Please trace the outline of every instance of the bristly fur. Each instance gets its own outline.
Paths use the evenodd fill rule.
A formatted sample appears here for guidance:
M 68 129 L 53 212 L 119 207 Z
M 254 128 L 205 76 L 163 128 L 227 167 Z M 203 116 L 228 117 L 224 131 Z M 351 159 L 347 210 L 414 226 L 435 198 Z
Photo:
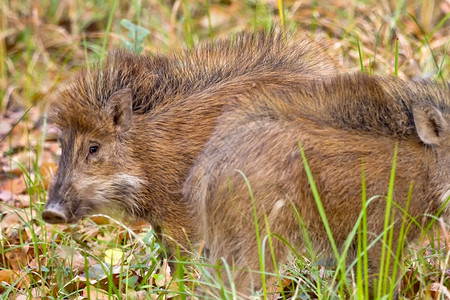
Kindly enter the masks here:
M 301 81 L 297 88 L 274 94 L 261 94 L 254 97 L 253 101 L 246 102 L 239 99 L 230 109 L 232 110 L 239 106 L 245 114 L 256 117 L 267 116 L 273 118 L 292 120 L 298 118 L 314 121 L 319 125 L 345 130 L 356 130 L 359 134 L 363 133 L 401 138 L 414 137 L 418 139 L 412 113 L 412 104 L 426 104 L 438 108 L 443 114 L 450 114 L 449 86 L 442 86 L 438 83 L 428 82 L 409 82 L 393 77 L 370 76 L 361 74 L 343 74 L 326 78 L 319 78 Z
M 336 72 L 338 64 L 322 59 L 325 54 L 321 52 L 320 48 L 307 38 L 294 38 L 289 34 L 284 34 L 274 28 L 269 32 L 260 32 L 256 34 L 242 33 L 231 39 L 224 39 L 204 44 L 193 50 L 187 50 L 166 55 L 136 55 L 123 50 L 115 50 L 107 58 L 102 67 L 98 66 L 92 70 L 85 69 L 71 85 L 62 91 L 59 103 L 55 105 L 51 115 L 53 121 L 63 127 L 71 127 L 72 122 L 76 122 L 76 127 L 81 128 L 88 126 L 88 120 L 99 119 L 99 124 L 105 120 L 98 113 L 115 91 L 129 87 L 133 93 L 133 111 L 137 114 L 143 114 L 153 111 L 156 105 L 161 106 L 168 102 L 174 103 L 188 96 L 205 93 L 226 82 L 235 80 L 278 72 L 285 74 L 304 74 L 310 76 L 330 75 Z M 76 119 L 71 111 L 77 111 Z
M 396 138 L 418 137 L 413 119 L 412 104 L 427 104 L 437 108 L 444 113 L 450 113 L 448 109 L 450 104 L 448 85 L 447 87 L 431 82 L 407 82 L 397 78 L 362 75 L 344 75 L 328 79 L 317 83 L 315 89 L 317 93 L 312 101 L 316 101 L 318 109 L 309 114 L 319 119 L 326 125 L 330 125 L 340 129 L 347 129 L 379 135 L 390 136 Z

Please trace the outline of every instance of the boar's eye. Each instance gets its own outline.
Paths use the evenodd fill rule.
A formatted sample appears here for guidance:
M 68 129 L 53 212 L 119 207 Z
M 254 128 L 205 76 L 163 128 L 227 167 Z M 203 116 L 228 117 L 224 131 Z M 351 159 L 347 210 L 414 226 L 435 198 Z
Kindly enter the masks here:
M 94 155 L 94 154 L 98 153 L 99 147 L 98 145 L 93 145 L 89 147 L 89 153 L 90 155 Z
M 86 158 L 86 159 L 88 162 L 92 159 L 93 159 L 98 155 L 100 146 L 97 144 L 92 143 L 91 145 L 90 143 L 88 150 L 88 154 Z

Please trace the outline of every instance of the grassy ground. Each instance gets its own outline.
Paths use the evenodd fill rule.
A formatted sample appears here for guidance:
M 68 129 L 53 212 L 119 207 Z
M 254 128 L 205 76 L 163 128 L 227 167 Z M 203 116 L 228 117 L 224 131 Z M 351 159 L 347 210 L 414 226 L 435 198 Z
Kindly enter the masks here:
M 81 68 L 102 58 L 107 49 L 126 47 L 139 51 L 165 53 L 174 49 L 190 47 L 202 41 L 233 34 L 245 29 L 268 28 L 273 23 L 299 31 L 304 30 L 328 46 L 329 53 L 340 61 L 350 71 L 396 75 L 403 78 L 428 78 L 441 81 L 449 79 L 450 67 L 448 56 L 450 29 L 450 2 L 446 0 L 367 1 L 363 0 L 287 1 L 185 1 L 145 0 L 141 1 L 49 0 L 10 1 L 2 0 L 0 4 L 0 198 L 1 223 L 0 292 L 5 299 L 57 298 L 84 299 L 136 298 L 141 299 L 182 297 L 191 292 L 199 279 L 200 263 L 188 264 L 185 270 L 170 270 L 147 224 L 138 224 L 130 228 L 104 217 L 93 218 L 75 226 L 48 226 L 40 217 L 50 178 L 56 169 L 55 160 L 59 150 L 53 131 L 49 130 L 45 121 L 46 103 L 58 96 L 55 92 Z M 400 283 L 405 298 L 449 299 L 448 256 L 443 250 L 450 242 L 442 229 L 443 236 L 428 239 L 413 247 L 403 270 L 404 275 Z M 335 275 L 331 269 L 315 265 L 305 257 L 289 267 L 283 282 L 286 287 L 286 298 L 314 299 L 332 297 L 340 292 L 329 285 Z M 356 285 L 348 280 L 350 298 Z M 220 298 L 220 284 L 209 282 L 217 287 L 216 298 Z

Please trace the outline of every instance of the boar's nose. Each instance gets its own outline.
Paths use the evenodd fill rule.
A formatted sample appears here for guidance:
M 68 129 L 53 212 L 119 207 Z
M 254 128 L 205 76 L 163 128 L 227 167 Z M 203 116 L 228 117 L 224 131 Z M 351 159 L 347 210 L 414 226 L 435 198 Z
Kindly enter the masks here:
M 61 212 L 54 209 L 48 208 L 50 209 L 45 209 L 42 213 L 42 217 L 44 220 L 45 221 L 51 224 L 63 224 L 68 222 L 67 217 L 62 213 Z

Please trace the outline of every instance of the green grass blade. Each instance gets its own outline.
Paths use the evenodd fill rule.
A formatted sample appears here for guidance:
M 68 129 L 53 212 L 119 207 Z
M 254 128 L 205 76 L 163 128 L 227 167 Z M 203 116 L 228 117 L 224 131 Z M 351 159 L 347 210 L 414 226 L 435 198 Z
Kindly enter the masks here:
M 386 200 L 385 218 L 382 243 L 382 249 L 381 254 L 380 267 L 377 290 L 378 296 L 384 295 L 385 291 L 386 281 L 388 276 L 389 270 L 389 263 L 390 259 L 389 252 L 385 245 L 387 245 L 388 233 L 391 229 L 389 229 L 391 226 L 391 211 L 393 199 L 395 174 L 398 150 L 398 144 L 396 144 L 394 151 L 393 161 L 392 166 L 389 183 L 388 194 Z M 386 270 L 384 269 L 387 265 Z
M 307 161 L 306 155 L 300 141 L 298 141 L 298 145 L 300 150 L 304 167 L 312 193 L 321 218 L 323 224 L 334 255 L 338 263 L 337 270 L 336 272 L 340 274 L 340 281 L 345 284 L 340 286 L 340 293 L 343 297 L 343 291 L 344 285 L 348 285 L 345 276 L 345 256 L 341 256 L 338 249 L 336 244 L 330 227 L 325 213 L 325 210 L 321 201 L 319 193 L 315 184 L 311 170 Z
M 399 42 L 398 38 L 396 38 L 395 43 L 395 57 L 394 72 L 394 76 L 397 77 L 398 77 L 398 64 L 399 48 Z
M 265 254 L 263 251 L 261 241 L 260 232 L 260 228 L 258 222 L 258 216 L 256 208 L 255 199 L 254 201 L 253 192 L 250 183 L 245 175 L 241 170 L 237 170 L 237 171 L 243 178 L 247 186 L 250 196 L 253 208 L 253 212 L 255 231 L 257 244 L 258 246 L 258 253 L 261 271 L 262 287 L 264 298 L 265 299 L 267 299 L 267 291 L 266 284 L 265 271 L 264 266 Z
M 211 41 L 212 41 L 214 37 L 213 32 L 212 24 L 211 20 L 210 7 L 210 0 L 206 0 L 206 10 L 208 22 L 208 27 L 209 37 Z
M 363 59 L 362 55 L 362 51 L 361 50 L 359 38 L 357 36 L 357 44 L 359 59 L 361 71 L 363 73 L 365 72 L 364 67 Z
M 106 48 L 107 42 L 109 38 L 109 34 L 111 29 L 112 22 L 115 10 L 117 4 L 117 0 L 114 0 L 109 15 L 106 29 L 105 30 L 104 37 L 102 45 L 102 49 L 100 63 L 102 66 L 103 61 L 106 57 Z
M 286 21 L 285 16 L 284 5 L 283 0 L 277 0 L 278 9 L 280 21 L 281 27 L 284 31 L 285 28 L 285 25 Z
M 436 70 L 439 70 L 439 64 L 438 64 L 436 56 L 429 42 L 429 40 L 423 28 L 417 20 L 412 14 L 408 13 L 409 17 L 413 20 L 421 32 L 424 38 L 426 44 L 429 49 L 431 54 L 432 60 L 436 68 Z M 441 73 L 437 71 L 440 75 L 439 78 L 444 82 L 442 83 L 446 84 L 446 82 L 444 78 Z

